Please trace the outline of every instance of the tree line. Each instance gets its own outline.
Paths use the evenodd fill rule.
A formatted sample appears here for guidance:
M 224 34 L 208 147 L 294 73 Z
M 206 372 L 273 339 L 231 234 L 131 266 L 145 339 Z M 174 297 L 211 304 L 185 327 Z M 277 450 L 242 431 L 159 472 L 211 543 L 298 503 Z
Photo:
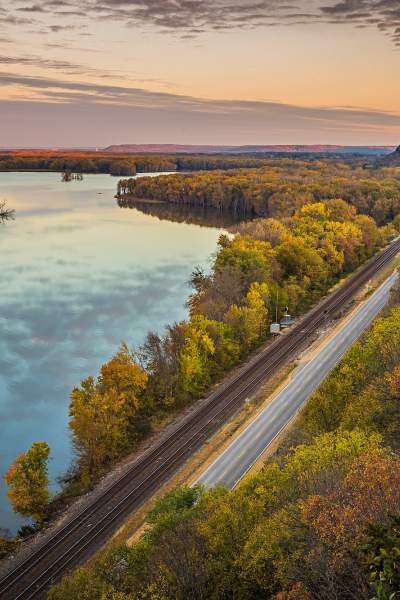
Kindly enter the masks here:
M 183 171 L 206 171 L 220 169 L 252 168 L 260 167 L 270 164 L 275 164 L 275 159 L 259 158 L 255 157 L 215 155 L 210 156 L 198 155 L 181 156 L 177 155 L 135 154 L 112 154 L 105 152 L 66 152 L 62 153 L 54 151 L 30 152 L 17 151 L 12 153 L 8 152 L 0 153 L 0 171 L 26 170 L 51 171 L 69 171 L 79 173 L 108 173 L 115 176 L 133 176 L 137 173 Z M 279 159 L 281 164 L 290 163 L 290 160 Z
M 26 170 L 51 171 L 70 171 L 80 173 L 107 173 L 117 176 L 133 176 L 137 173 L 155 172 L 192 171 L 207 171 L 258 168 L 264 167 L 279 168 L 287 171 L 305 166 L 320 168 L 322 164 L 327 165 L 344 164 L 351 168 L 364 167 L 362 159 L 349 156 L 343 157 L 319 157 L 315 155 L 296 157 L 285 156 L 235 155 L 181 155 L 167 154 L 163 155 L 151 154 L 137 154 L 129 153 L 116 155 L 105 151 L 47 151 L 26 151 L 0 152 L 0 171 Z
M 396 600 L 400 590 L 400 329 L 399 290 L 392 306 L 384 316 L 377 319 L 362 341 L 355 344 L 309 401 L 295 427 L 281 445 L 278 453 L 267 461 L 260 473 L 248 475 L 234 491 L 219 488 L 207 491 L 200 486 L 175 488 L 157 501 L 148 513 L 146 531 L 133 546 L 111 544 L 102 555 L 61 582 L 50 591 L 49 600 L 72 600 L 78 597 L 88 600 L 161 600 L 220 600 L 228 598 L 261 598 L 273 600 L 316 600 L 336 598 L 342 600 Z
M 171 324 L 162 334 L 150 332 L 141 347 L 132 352 L 125 343 L 110 361 L 102 366 L 98 375 L 86 378 L 71 393 L 69 425 L 77 458 L 76 469 L 64 493 L 68 494 L 85 491 L 117 460 L 135 448 L 140 440 L 150 432 L 153 426 L 203 395 L 212 385 L 266 340 L 271 320 L 287 305 L 293 315 L 301 314 L 345 274 L 355 269 L 385 243 L 394 231 L 392 226 L 378 227 L 371 217 L 357 214 L 356 209 L 341 199 L 303 205 L 293 216 L 282 219 L 262 218 L 235 226 L 235 235 L 221 234 L 210 274 L 196 268 L 191 278 L 192 292 L 188 300 L 189 318 L 185 321 Z M 32 515 L 40 522 L 46 519 L 51 511 L 47 495 L 43 493 L 44 477 L 36 477 L 35 469 L 22 472 L 18 459 L 6 476 L 10 499 L 16 511 L 26 515 L 26 488 L 31 500 Z M 43 453 L 40 468 L 45 469 L 46 460 Z
M 221 212 L 229 212 L 242 217 L 266 216 L 279 217 L 291 215 L 304 204 L 323 201 L 334 198 L 340 198 L 356 207 L 358 212 L 369 215 L 376 219 L 380 224 L 392 220 L 400 210 L 400 174 L 398 169 L 392 168 L 373 169 L 359 163 L 346 163 L 329 160 L 307 161 L 284 159 L 276 159 L 267 166 L 255 169 L 244 169 L 222 170 L 211 172 L 197 172 L 192 174 L 166 175 L 155 178 L 123 179 L 118 183 L 117 196 L 127 204 L 134 204 L 136 199 L 156 200 L 179 205 L 206 208 L 213 208 Z
M 139 156 L 125 155 L 121 156 L 109 155 L 101 153 L 70 153 L 60 154 L 47 152 L 42 154 L 37 153 L 28 155 L 19 154 L 0 154 L 0 171 L 19 171 L 17 170 L 66 172 L 81 173 L 103 173 L 118 176 L 133 176 L 137 173 L 176 171 L 176 165 L 174 160 L 167 156 L 149 155 Z

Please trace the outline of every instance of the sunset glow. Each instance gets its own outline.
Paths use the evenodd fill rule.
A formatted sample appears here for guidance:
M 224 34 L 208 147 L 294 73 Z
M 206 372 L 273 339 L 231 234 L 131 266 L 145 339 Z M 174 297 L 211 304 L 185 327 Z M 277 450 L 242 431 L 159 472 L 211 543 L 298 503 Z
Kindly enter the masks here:
M 397 144 L 400 136 L 400 79 L 398 75 L 400 53 L 400 2 L 391 0 L 310 0 L 299 0 L 286 4 L 273 0 L 91 0 L 83 4 L 77 0 L 15 0 L 11 3 L 2 0 L 0 4 L 1 35 L 0 40 L 0 118 L 2 147 L 39 146 L 104 146 L 114 143 L 172 143 L 257 144 L 273 143 Z

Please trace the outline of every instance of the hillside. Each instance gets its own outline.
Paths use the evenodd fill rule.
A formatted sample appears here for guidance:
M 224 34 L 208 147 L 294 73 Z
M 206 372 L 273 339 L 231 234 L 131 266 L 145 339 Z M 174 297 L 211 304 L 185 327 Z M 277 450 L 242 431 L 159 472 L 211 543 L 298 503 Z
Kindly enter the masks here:
M 382 163 L 389 166 L 400 166 L 400 146 L 398 146 L 396 150 L 381 160 Z
M 277 600 L 388 600 L 397 598 L 400 586 L 399 544 L 400 540 L 399 368 L 400 312 L 398 294 L 392 298 L 393 307 L 375 321 L 370 331 L 351 348 L 325 382 L 311 398 L 276 456 L 267 461 L 260 473 L 250 475 L 232 491 L 220 489 L 205 491 L 198 486 L 173 489 L 156 503 L 148 514 L 146 532 L 132 547 L 113 545 L 99 558 L 69 577 L 49 593 L 49 600 L 100 600 L 106 598 L 122 600 L 223 600 L 230 598 Z
M 367 154 L 376 155 L 389 153 L 395 148 L 388 146 L 351 146 L 329 145 L 256 145 L 234 146 L 200 145 L 158 144 L 122 144 L 118 145 L 111 145 L 104 149 L 103 152 L 124 153 L 154 153 L 171 154 L 181 153 L 186 154 L 199 153 L 206 154 L 221 153 L 226 154 L 239 153 L 314 153 Z

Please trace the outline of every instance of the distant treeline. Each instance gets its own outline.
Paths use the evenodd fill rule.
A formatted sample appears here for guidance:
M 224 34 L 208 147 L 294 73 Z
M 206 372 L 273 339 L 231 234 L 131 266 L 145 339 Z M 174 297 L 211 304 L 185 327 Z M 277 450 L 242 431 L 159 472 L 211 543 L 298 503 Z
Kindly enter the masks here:
M 137 173 L 185 171 L 204 171 L 223 170 L 243 168 L 259 168 L 269 166 L 291 167 L 291 165 L 317 162 L 315 156 L 300 158 L 281 157 L 230 155 L 163 155 L 113 154 L 102 152 L 53 152 L 49 151 L 25 153 L 19 152 L 0 152 L 0 171 L 34 170 L 63 172 L 68 171 L 79 173 L 107 173 L 117 176 L 133 176 Z M 360 164 L 354 157 L 348 157 L 345 162 Z M 330 157 L 326 162 L 335 162 L 335 158 Z
M 55 153 L 49 152 L 39 153 L 35 152 L 31 154 L 9 153 L 0 154 L 0 171 L 29 170 L 35 170 L 63 172 L 67 171 L 83 173 L 107 173 L 117 176 L 133 176 L 138 173 L 206 170 L 261 167 L 270 162 L 265 158 L 249 158 L 241 156 L 185 156 L 163 155 L 117 155 L 102 153 Z
M 119 181 L 117 193 L 128 204 L 136 199 L 158 200 L 180 205 L 205 208 L 214 208 L 221 212 L 229 212 L 246 217 L 257 216 L 277 216 L 292 215 L 298 209 L 306 204 L 334 198 L 340 198 L 355 206 L 360 213 L 370 215 L 380 223 L 390 221 L 400 210 L 400 172 L 394 168 L 372 169 L 359 163 L 350 164 L 332 161 L 317 161 L 309 162 L 285 159 L 270 160 L 268 166 L 256 169 L 219 170 L 212 173 L 201 173 L 162 176 L 155 178 L 126 179 Z
M 175 158 L 178 171 L 190 171 L 203 170 L 205 171 L 223 169 L 250 168 L 258 168 L 264 166 L 275 159 L 255 157 L 239 156 L 228 156 L 224 155 L 218 156 L 213 155 L 209 156 L 199 155 L 201 156 L 180 156 Z
M 94 153 L 90 154 L 76 154 L 68 153 L 64 155 L 48 153 L 45 154 L 19 155 L 0 154 L 0 171 L 16 171 L 21 170 L 36 171 L 46 171 L 84 173 L 103 173 L 118 176 L 134 176 L 138 172 L 144 173 L 149 172 L 168 172 L 176 170 L 176 164 L 172 158 L 164 156 L 113 156 Z

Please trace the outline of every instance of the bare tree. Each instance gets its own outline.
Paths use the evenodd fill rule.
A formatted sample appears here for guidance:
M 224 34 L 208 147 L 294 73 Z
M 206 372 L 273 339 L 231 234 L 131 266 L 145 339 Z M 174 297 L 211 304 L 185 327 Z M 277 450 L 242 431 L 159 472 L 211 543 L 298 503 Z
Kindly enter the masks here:
M 3 199 L 3 201 L 0 201 L 0 222 L 2 222 L 10 219 L 14 219 L 15 213 L 15 211 L 11 209 L 7 209 L 6 203 Z

